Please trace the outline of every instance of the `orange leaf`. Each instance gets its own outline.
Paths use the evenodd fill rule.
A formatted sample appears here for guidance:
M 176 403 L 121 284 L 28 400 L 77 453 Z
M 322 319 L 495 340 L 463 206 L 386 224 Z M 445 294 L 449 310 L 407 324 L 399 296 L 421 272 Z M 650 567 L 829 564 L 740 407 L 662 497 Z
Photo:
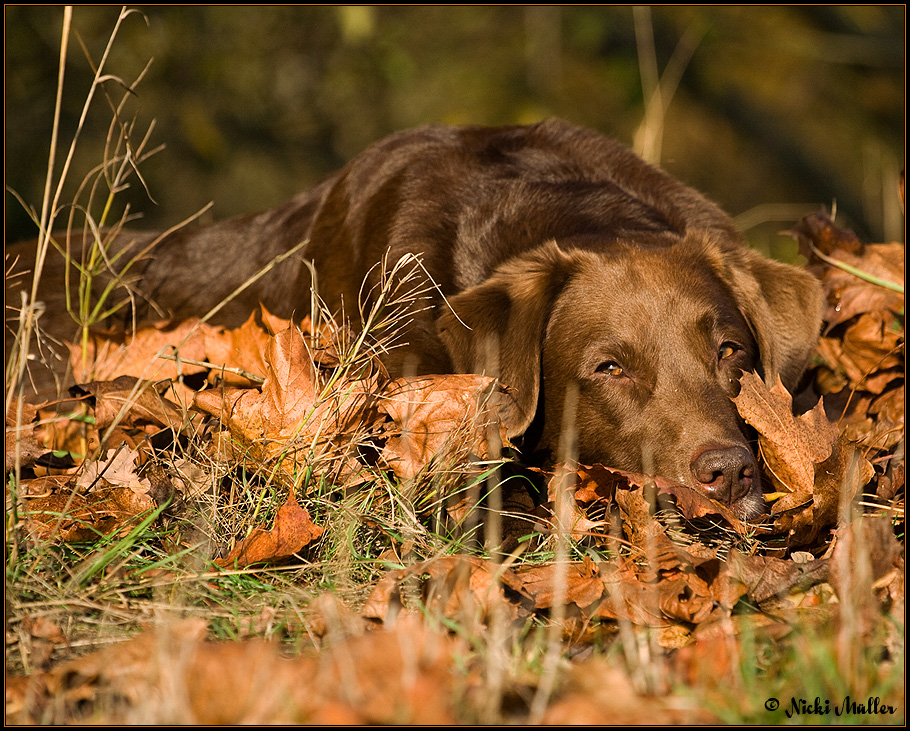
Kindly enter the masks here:
M 145 326 L 137 330 L 121 343 L 101 335 L 92 335 L 85 349 L 86 360 L 83 362 L 83 350 L 80 344 L 69 344 L 71 364 L 77 381 L 106 380 L 119 376 L 128 375 L 145 380 L 176 379 L 182 374 L 198 373 L 204 370 L 203 366 L 193 365 L 160 357 L 177 351 L 180 357 L 195 361 L 204 361 L 207 338 L 217 333 L 217 328 L 201 322 L 195 317 L 176 324 L 168 321 Z
M 222 370 L 222 366 L 232 369 L 240 369 L 264 378 L 266 371 L 266 364 L 263 356 L 269 339 L 268 334 L 257 324 L 254 312 L 241 327 L 210 334 L 206 341 L 206 358 L 212 365 L 212 375 L 219 375 L 228 383 L 246 384 L 249 380 L 229 370 Z
M 389 415 L 395 423 L 395 429 L 388 441 L 382 455 L 400 479 L 412 479 L 437 455 L 452 455 L 464 449 L 481 459 L 490 458 L 492 450 L 488 441 L 490 427 L 495 428 L 501 445 L 505 440 L 505 433 L 499 424 L 492 399 L 498 388 L 494 379 L 476 375 L 436 375 L 411 378 L 401 378 L 388 383 L 377 408 Z
M 281 463 L 283 473 L 294 483 L 300 467 L 305 464 L 317 465 L 320 457 L 338 450 L 344 451 L 353 447 L 347 438 L 342 446 L 337 443 L 347 430 L 363 426 L 370 401 L 378 380 L 377 370 L 368 368 L 355 374 L 345 374 L 329 387 L 323 384 L 303 335 L 297 327 L 291 327 L 270 338 L 265 351 L 266 378 L 261 389 L 214 389 L 196 394 L 193 404 L 201 410 L 218 417 L 250 457 L 265 462 L 284 457 Z
M 838 433 L 837 427 L 827 420 L 821 403 L 808 413 L 798 417 L 792 415 L 792 398 L 779 379 L 770 390 L 755 373 L 745 373 L 742 377 L 740 394 L 733 399 L 742 417 L 758 431 L 761 455 L 779 487 L 785 491 L 811 494 L 815 479 L 815 467 L 830 456 Z
M 324 529 L 314 524 L 306 510 L 299 505 L 292 493 L 276 515 L 273 527 L 269 532 L 258 527 L 244 540 L 237 544 L 225 558 L 217 559 L 216 563 L 223 567 L 241 567 L 256 563 L 281 561 L 291 556 L 322 535 Z
M 151 424 L 157 426 L 168 427 L 180 432 L 188 421 L 186 413 L 175 403 L 164 397 L 151 382 L 141 381 L 134 376 L 124 375 L 109 381 L 95 381 L 74 386 L 69 389 L 73 395 L 90 395 L 94 397 L 94 415 L 97 428 L 103 429 L 117 421 L 122 426 Z

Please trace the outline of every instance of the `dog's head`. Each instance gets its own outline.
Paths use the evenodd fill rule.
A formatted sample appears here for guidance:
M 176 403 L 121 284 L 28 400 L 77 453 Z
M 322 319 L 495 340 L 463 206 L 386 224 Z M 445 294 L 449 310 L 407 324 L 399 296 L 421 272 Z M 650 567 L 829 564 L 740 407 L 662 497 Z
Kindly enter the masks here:
M 733 401 L 742 371 L 755 371 L 772 383 L 778 375 L 790 390 L 795 386 L 815 345 L 820 327 L 822 297 L 818 281 L 802 269 L 765 259 L 750 249 L 686 240 L 674 244 L 644 247 L 612 243 L 606 252 L 560 247 L 554 241 L 505 263 L 483 283 L 449 299 L 450 308 L 438 320 L 439 333 L 457 370 L 497 375 L 510 390 L 510 398 L 500 409 L 510 437 L 517 437 L 540 423 L 540 446 L 578 458 L 583 463 L 598 462 L 621 469 L 656 474 L 701 489 L 747 518 L 760 514 L 764 507 L 757 464 Z

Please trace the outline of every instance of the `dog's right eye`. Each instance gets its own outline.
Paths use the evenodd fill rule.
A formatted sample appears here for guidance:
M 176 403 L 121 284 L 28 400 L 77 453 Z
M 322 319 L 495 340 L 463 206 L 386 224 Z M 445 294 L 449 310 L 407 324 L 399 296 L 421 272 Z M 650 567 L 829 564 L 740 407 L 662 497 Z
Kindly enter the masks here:
M 719 346 L 718 353 L 719 360 L 726 360 L 732 357 L 742 350 L 744 349 L 736 343 L 729 341 L 725 341 Z
M 623 376 L 623 369 L 616 361 L 607 361 L 600 364 L 595 370 L 596 373 L 609 375 L 614 377 Z

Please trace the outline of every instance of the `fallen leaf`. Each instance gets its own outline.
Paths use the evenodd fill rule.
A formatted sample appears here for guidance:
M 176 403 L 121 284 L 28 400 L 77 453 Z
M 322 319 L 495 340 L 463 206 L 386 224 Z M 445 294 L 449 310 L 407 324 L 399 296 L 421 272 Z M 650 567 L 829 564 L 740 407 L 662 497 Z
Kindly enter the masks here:
M 561 599 L 562 604 L 574 604 L 581 609 L 589 608 L 604 595 L 604 582 L 596 565 L 592 568 L 587 568 L 580 562 L 568 562 L 561 565 L 549 564 L 517 568 L 514 573 L 522 582 L 523 588 L 533 597 L 535 609 L 548 609 L 555 606 L 557 597 Z
M 320 537 L 325 530 L 313 523 L 308 512 L 300 506 L 292 493 L 278 512 L 271 530 L 255 528 L 249 536 L 234 547 L 226 557 L 216 560 L 217 564 L 223 567 L 239 568 L 252 564 L 266 562 L 271 563 L 287 559 Z
M 189 416 L 186 411 L 162 395 L 154 384 L 126 375 L 110 381 L 95 381 L 74 386 L 69 389 L 73 396 L 89 396 L 93 398 L 94 419 L 98 429 L 104 429 L 115 423 L 125 426 L 132 425 L 150 425 L 172 428 L 176 433 L 181 431 L 189 424 Z
M 887 310 L 896 314 L 902 312 L 904 297 L 902 293 L 866 280 L 819 257 L 813 247 L 823 255 L 878 279 L 898 285 L 904 282 L 904 246 L 898 242 L 887 244 L 863 244 L 852 231 L 840 229 L 825 212 L 820 212 L 803 218 L 791 232 L 798 240 L 801 252 L 809 261 L 808 267 L 821 281 L 825 289 L 828 305 L 823 318 L 830 328 L 865 312 Z
M 795 236 L 801 245 L 801 252 L 806 258 L 811 260 L 815 255 L 806 244 L 810 241 L 825 254 L 831 254 L 838 250 L 857 255 L 862 253 L 864 245 L 852 230 L 839 228 L 824 210 L 823 210 L 803 217 L 793 228 L 790 233 Z
M 828 421 L 821 403 L 806 414 L 794 418 L 792 412 L 792 398 L 778 378 L 770 390 L 755 373 L 743 373 L 740 394 L 733 399 L 742 418 L 757 430 L 761 455 L 777 487 L 785 491 L 803 495 L 811 494 L 815 481 L 815 466 L 829 457 L 838 434 L 837 427 Z
M 874 615 L 878 602 L 875 589 L 881 580 L 900 568 L 899 561 L 902 551 L 902 544 L 896 537 L 892 520 L 886 516 L 861 516 L 838 527 L 835 536 L 835 543 L 830 562 L 830 582 L 842 604 L 851 604 Z
M 265 352 L 266 378 L 260 390 L 232 388 L 214 389 L 196 394 L 193 404 L 200 410 L 218 417 L 237 443 L 236 456 L 253 459 L 266 464 L 280 464 L 279 475 L 294 488 L 309 466 L 319 473 L 351 464 L 345 459 L 357 446 L 351 434 L 368 429 L 372 420 L 369 412 L 381 373 L 369 363 L 321 378 L 301 331 L 293 326 L 270 338 Z
M 146 381 L 157 381 L 163 379 L 179 380 L 180 376 L 203 372 L 206 367 L 185 361 L 204 361 L 206 356 L 206 339 L 217 333 L 218 329 L 194 317 L 177 323 L 167 321 L 146 325 L 129 334 L 120 343 L 112 334 L 92 334 L 86 344 L 69 344 L 71 364 L 76 382 L 101 381 L 109 380 L 121 376 L 130 376 Z M 179 355 L 177 361 L 162 356 Z
M 86 462 L 82 471 L 77 477 L 76 484 L 76 489 L 86 493 L 102 478 L 110 485 L 126 487 L 140 494 L 147 494 L 151 485 L 148 479 L 139 477 L 136 471 L 139 455 L 136 450 L 125 448 L 108 450 L 106 459 Z
M 110 535 L 130 525 L 136 517 L 156 508 L 154 500 L 147 494 L 137 492 L 127 487 L 112 486 L 102 479 L 96 482 L 92 491 L 85 495 L 75 493 L 70 482 L 60 482 L 54 485 L 54 491 L 28 499 L 19 514 L 26 520 L 26 529 L 34 540 L 41 542 L 52 541 L 68 542 L 93 541 L 104 535 Z M 43 478 L 47 486 L 51 478 Z
M 235 371 L 241 370 L 261 377 L 265 376 L 267 368 L 264 358 L 270 335 L 256 323 L 255 313 L 251 313 L 250 317 L 238 328 L 222 330 L 209 336 L 206 341 L 205 357 L 211 364 L 210 380 L 217 375 L 224 383 L 239 384 L 249 384 L 249 380 Z M 290 326 L 282 321 L 285 330 Z
M 21 625 L 26 634 L 24 640 L 28 654 L 30 664 L 35 668 L 44 668 L 49 665 L 53 651 L 57 645 L 67 645 L 67 639 L 58 625 L 46 617 L 28 615 L 23 617 Z
M 719 720 L 708 712 L 688 704 L 684 706 L 670 702 L 657 695 L 643 695 L 637 692 L 628 672 L 597 655 L 596 657 L 573 664 L 557 698 L 547 710 L 540 724 L 546 726 L 586 726 L 590 727 L 611 726 L 627 727 L 635 726 L 715 725 Z
M 828 559 L 821 559 L 804 562 L 759 555 L 748 555 L 732 550 L 728 558 L 728 563 L 733 573 L 742 583 L 749 598 L 760 606 L 770 599 L 780 600 L 795 590 L 805 590 L 813 585 L 827 580 L 828 570 Z
M 189 619 L 160 624 L 129 639 L 23 679 L 8 677 L 7 721 L 71 723 L 78 720 L 106 725 L 129 725 L 139 719 L 145 724 L 167 726 L 177 719 L 183 724 L 204 726 L 329 724 L 442 726 L 455 723 L 454 703 L 460 689 L 454 659 L 465 651 L 458 641 L 418 623 L 401 622 L 393 628 L 343 640 L 316 656 L 283 657 L 279 645 L 259 640 L 207 642 L 205 620 Z
M 50 450 L 39 438 L 39 425 L 34 423 L 38 415 L 38 408 L 17 398 L 13 398 L 10 402 L 6 415 L 5 436 L 5 463 L 10 470 L 15 464 L 25 468 L 33 465 Z
M 505 429 L 498 422 L 493 398 L 499 388 L 494 379 L 475 375 L 440 375 L 397 379 L 387 384 L 376 406 L 393 420 L 394 426 L 389 428 L 387 442 L 382 455 L 399 479 L 412 479 L 435 458 L 447 460 L 470 457 L 483 460 L 498 456 L 489 444 L 491 429 L 500 445 L 506 443 Z
M 466 626 L 474 626 L 485 621 L 497 608 L 502 609 L 512 618 L 526 612 L 521 605 L 521 600 L 530 598 L 523 586 L 523 582 L 510 570 L 494 562 L 476 556 L 454 555 L 427 560 L 399 570 L 390 572 L 375 585 L 361 611 L 364 617 L 390 623 L 404 604 L 402 593 L 404 585 L 411 581 L 416 581 L 425 607 L 435 615 L 467 623 Z M 507 591 L 519 601 L 515 602 L 507 601 Z
M 785 495 L 774 503 L 771 513 L 774 518 L 774 529 L 778 532 L 788 534 L 788 544 L 792 547 L 810 544 L 822 530 L 836 524 L 844 506 L 851 504 L 875 473 L 871 464 L 860 454 L 855 445 L 841 434 L 834 442 L 831 456 L 817 466 L 815 483 L 810 494 L 798 492 Z

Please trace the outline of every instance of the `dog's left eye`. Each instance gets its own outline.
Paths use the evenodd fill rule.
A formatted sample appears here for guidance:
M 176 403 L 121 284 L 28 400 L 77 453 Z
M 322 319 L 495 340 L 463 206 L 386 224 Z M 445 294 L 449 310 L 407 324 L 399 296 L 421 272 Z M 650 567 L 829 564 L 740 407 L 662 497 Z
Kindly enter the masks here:
M 718 351 L 718 355 L 720 360 L 728 359 L 742 349 L 735 343 L 727 341 L 721 344 Z
M 607 361 L 600 364 L 596 369 L 596 373 L 604 374 L 615 377 L 622 376 L 624 373 L 623 368 L 616 361 Z

